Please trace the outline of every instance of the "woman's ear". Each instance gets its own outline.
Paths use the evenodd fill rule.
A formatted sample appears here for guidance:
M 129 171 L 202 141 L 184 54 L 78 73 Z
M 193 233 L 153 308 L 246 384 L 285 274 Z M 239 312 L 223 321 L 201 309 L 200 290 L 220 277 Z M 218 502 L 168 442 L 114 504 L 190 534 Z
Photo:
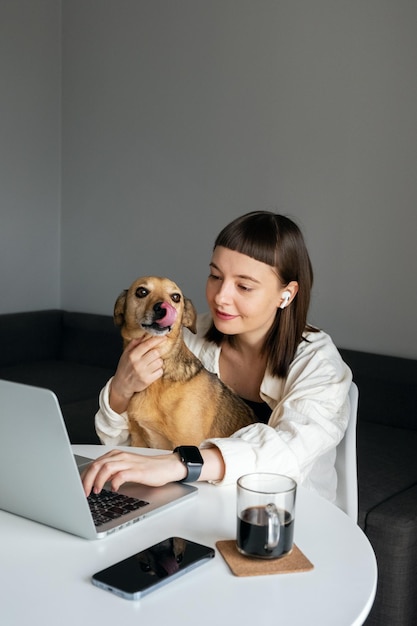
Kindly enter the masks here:
M 280 293 L 281 299 L 281 303 L 279 304 L 279 308 L 283 309 L 287 307 L 292 301 L 296 295 L 298 291 L 298 281 L 292 281 L 287 284 L 281 294 Z

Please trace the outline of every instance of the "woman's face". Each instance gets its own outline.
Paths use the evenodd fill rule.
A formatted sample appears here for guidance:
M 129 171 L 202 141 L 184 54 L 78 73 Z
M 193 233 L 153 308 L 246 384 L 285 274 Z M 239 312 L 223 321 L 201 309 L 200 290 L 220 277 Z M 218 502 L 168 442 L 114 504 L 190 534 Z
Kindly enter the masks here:
M 248 256 L 221 246 L 214 249 L 210 266 L 210 274 L 207 281 L 206 290 L 206 296 L 215 326 L 221 333 L 229 335 L 246 335 L 256 340 L 261 340 L 273 324 L 277 309 L 283 301 L 281 294 L 285 289 L 273 268 L 267 264 L 256 260 Z

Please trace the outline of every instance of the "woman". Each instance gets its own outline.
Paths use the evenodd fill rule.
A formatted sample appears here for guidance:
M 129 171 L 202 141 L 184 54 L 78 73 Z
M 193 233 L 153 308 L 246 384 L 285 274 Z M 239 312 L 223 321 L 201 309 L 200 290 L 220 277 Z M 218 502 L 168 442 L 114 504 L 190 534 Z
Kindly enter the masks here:
M 253 407 L 259 422 L 240 430 L 231 437 L 204 441 L 197 451 L 197 474 L 194 469 L 190 476 L 219 484 L 234 482 L 243 474 L 255 471 L 277 472 L 292 476 L 297 482 L 333 501 L 336 491 L 335 448 L 344 435 L 349 415 L 348 393 L 352 378 L 350 371 L 327 334 L 306 324 L 313 276 L 309 257 L 302 234 L 294 222 L 283 216 L 259 210 L 236 219 L 223 229 L 215 241 L 206 288 L 206 296 L 210 313 L 199 316 L 197 336 L 184 330 L 186 344 L 204 364 Z M 129 435 L 126 408 L 133 393 L 141 391 L 161 376 L 163 363 L 157 350 L 165 338 L 152 337 L 140 342 L 132 341 L 124 351 L 115 374 L 100 394 L 100 409 L 96 416 L 96 429 L 103 444 L 129 445 Z M 155 486 L 186 479 L 188 471 L 182 452 L 145 456 L 114 450 L 94 462 L 83 477 L 85 492 L 99 492 L 108 479 L 117 490 L 127 480 Z

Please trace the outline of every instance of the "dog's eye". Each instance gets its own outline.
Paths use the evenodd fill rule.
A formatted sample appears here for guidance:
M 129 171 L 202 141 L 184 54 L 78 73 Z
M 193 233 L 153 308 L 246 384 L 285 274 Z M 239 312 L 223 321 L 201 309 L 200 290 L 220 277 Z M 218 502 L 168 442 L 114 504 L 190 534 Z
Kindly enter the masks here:
M 147 563 L 141 562 L 140 565 L 140 567 L 143 572 L 147 572 L 151 571 L 151 566 Z
M 135 293 L 138 298 L 145 298 L 149 293 L 149 292 L 146 288 L 142 287 L 139 287 L 136 291 Z
M 179 293 L 175 293 L 171 295 L 171 297 L 172 301 L 176 303 L 180 302 L 181 298 L 181 295 Z

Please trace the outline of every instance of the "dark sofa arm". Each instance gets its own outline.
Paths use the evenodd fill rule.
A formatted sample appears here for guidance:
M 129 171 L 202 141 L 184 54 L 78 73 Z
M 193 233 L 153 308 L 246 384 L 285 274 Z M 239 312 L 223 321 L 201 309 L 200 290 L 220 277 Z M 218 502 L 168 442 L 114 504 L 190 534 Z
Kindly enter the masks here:
M 370 626 L 378 626 L 382 623 L 387 625 L 414 624 L 417 613 L 417 596 L 414 585 L 417 575 L 417 484 L 393 496 L 370 511 L 367 516 L 365 531 L 377 555 L 378 569 L 380 573 L 376 598 L 374 605 L 366 622 Z

